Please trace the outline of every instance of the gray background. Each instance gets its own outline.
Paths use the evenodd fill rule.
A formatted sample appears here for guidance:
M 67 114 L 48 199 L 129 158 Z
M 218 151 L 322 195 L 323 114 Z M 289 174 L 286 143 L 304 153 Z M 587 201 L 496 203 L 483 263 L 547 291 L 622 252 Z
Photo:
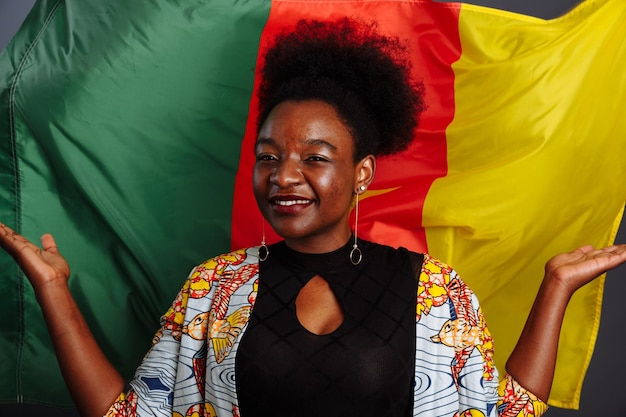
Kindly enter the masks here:
M 622 329 L 623 323 L 621 319 L 626 317 L 626 305 L 622 296 L 626 291 L 626 264 L 609 273 L 606 283 L 601 323 L 595 351 L 583 386 L 581 406 L 579 411 L 551 408 L 547 415 L 551 417 L 626 417 L 626 383 L 620 377 L 626 373 L 626 362 L 623 357 L 626 338 Z M 466 2 L 514 11 L 547 19 L 556 17 L 569 10 L 581 0 L 475 0 Z M 36 0 L 0 0 L 0 52 L 4 48 L 21 24 L 26 15 L 34 4 Z M 57 417 L 74 417 L 79 415 L 74 409 L 65 409 L 26 404 L 0 404 L 0 416 L 17 415 L 24 417 L 44 416 Z M 626 243 L 626 220 L 622 222 L 616 243 Z

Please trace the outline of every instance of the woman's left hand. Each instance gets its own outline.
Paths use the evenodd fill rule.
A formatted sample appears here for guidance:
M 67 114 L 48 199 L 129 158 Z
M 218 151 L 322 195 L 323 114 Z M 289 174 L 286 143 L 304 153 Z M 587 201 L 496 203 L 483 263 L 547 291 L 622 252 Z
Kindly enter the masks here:
M 598 249 L 591 246 L 587 246 L 581 247 L 571 252 L 557 255 L 550 259 L 547 263 L 545 269 L 545 276 L 544 280 L 552 280 L 556 283 L 563 285 L 570 295 L 578 289 L 604 273 L 618 266 L 626 261 L 626 244 L 620 244 Z
M 554 256 L 545 265 L 545 276 L 518 342 L 507 362 L 506 369 L 522 386 L 544 401 L 548 399 L 554 375 L 559 338 L 564 315 L 570 299 L 576 290 L 608 271 L 626 262 L 626 243 L 598 249 L 588 246 L 581 247 L 571 252 Z

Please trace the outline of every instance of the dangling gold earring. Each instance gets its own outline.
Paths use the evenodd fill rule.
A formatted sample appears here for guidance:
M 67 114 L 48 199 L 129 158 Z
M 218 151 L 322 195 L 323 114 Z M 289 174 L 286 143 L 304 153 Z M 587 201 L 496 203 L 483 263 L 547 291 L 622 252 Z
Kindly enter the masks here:
M 355 200 L 355 217 L 354 236 L 354 240 L 353 247 L 349 255 L 350 260 L 353 265 L 357 265 L 361 262 L 363 257 L 362 252 L 358 246 L 357 241 L 358 228 L 359 208 L 359 194 L 367 188 L 363 185 L 361 185 L 356 193 Z
M 269 249 L 267 245 L 266 246 L 265 227 L 265 221 L 263 218 L 262 225 L 262 241 L 260 246 L 259 247 L 258 252 L 258 256 L 260 261 L 264 261 L 268 258 L 269 254 Z

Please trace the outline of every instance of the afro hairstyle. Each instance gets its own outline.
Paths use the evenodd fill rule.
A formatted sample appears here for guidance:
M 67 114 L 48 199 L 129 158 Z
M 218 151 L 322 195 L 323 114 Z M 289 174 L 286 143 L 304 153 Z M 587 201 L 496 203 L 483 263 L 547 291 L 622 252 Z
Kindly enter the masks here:
M 421 114 L 425 108 L 423 100 L 424 88 L 422 83 L 412 80 L 410 73 L 411 67 L 406 46 L 399 38 L 381 35 L 375 22 L 368 23 L 348 17 L 335 21 L 300 20 L 294 28 L 283 30 L 276 38 L 265 54 L 258 95 L 259 101 L 259 115 L 256 126 L 258 130 L 273 108 L 284 101 L 321 100 L 333 106 L 342 120 L 348 127 L 355 141 L 355 162 L 367 155 L 384 156 L 395 154 L 406 149 L 413 139 Z

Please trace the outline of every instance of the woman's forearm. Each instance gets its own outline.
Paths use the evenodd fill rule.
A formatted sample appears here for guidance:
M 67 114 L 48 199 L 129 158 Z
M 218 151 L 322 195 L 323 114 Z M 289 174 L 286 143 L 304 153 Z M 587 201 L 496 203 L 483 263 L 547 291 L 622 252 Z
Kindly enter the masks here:
M 546 263 L 545 276 L 516 347 L 507 362 L 506 369 L 519 383 L 542 400 L 547 401 L 550 391 L 555 370 L 560 331 L 567 306 L 572 295 L 581 287 L 592 281 L 602 274 L 626 261 L 626 245 L 621 244 L 597 249 L 591 246 L 583 246 L 571 252 L 556 255 Z
M 81 416 L 94 416 L 101 417 L 124 388 L 124 381 L 102 352 L 85 321 L 67 286 L 59 285 L 54 286 L 50 285 L 45 291 L 40 291 L 36 294 L 46 322 L 64 379 L 77 408 Z
M 70 272 L 69 264 L 60 253 L 52 235 L 44 234 L 41 239 L 41 248 L 0 222 L 0 247 L 12 256 L 25 274 L 32 286 L 44 317 L 64 379 L 72 397 L 81 415 L 101 417 L 115 400 L 124 387 L 123 379 L 106 358 L 96 342 L 69 290 L 68 283 Z
M 511 375 L 525 388 L 545 402 L 548 400 L 554 375 L 561 327 L 567 305 L 571 297 L 570 292 L 554 280 L 548 280 L 544 279 L 517 344 L 507 362 L 506 367 L 507 372 Z

